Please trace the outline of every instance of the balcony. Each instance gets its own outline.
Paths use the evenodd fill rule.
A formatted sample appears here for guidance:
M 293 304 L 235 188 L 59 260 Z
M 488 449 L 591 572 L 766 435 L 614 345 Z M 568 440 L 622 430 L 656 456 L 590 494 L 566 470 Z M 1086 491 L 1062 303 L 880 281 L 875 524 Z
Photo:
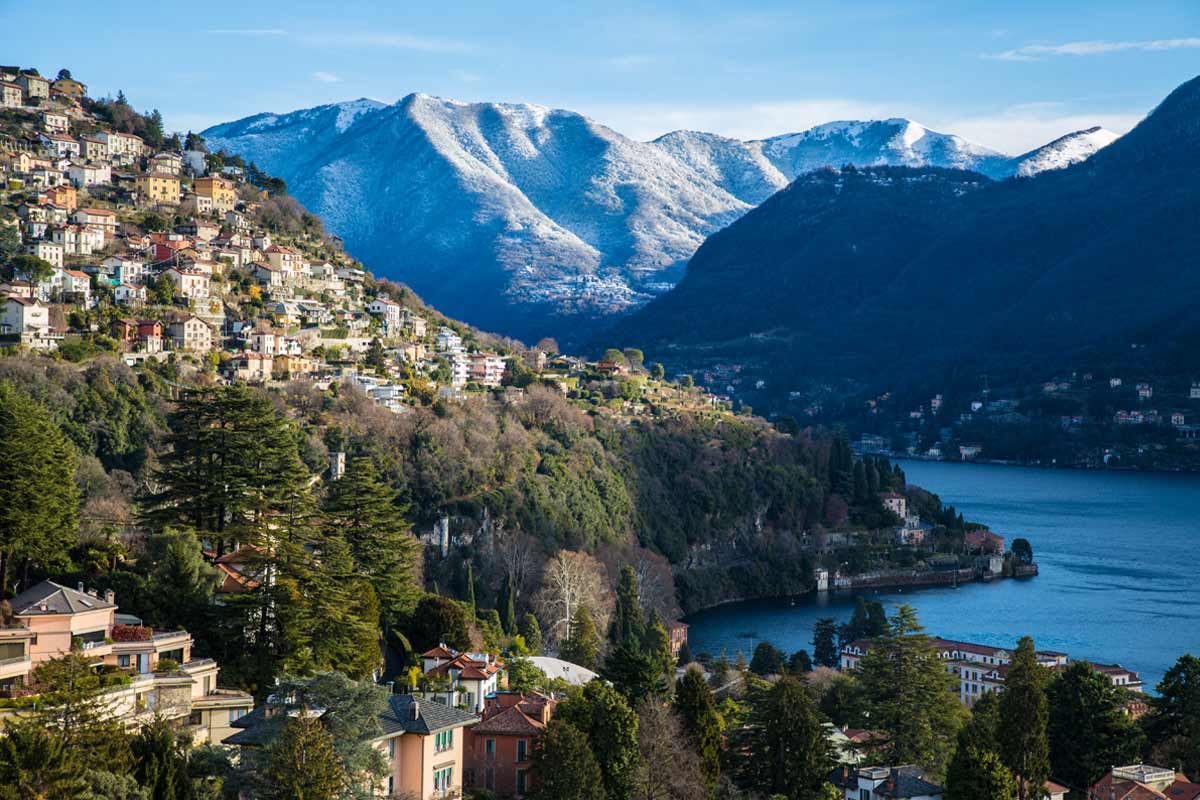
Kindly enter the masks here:
M 1 659 L 0 660 L 0 680 L 26 675 L 32 670 L 32 663 L 29 654 Z

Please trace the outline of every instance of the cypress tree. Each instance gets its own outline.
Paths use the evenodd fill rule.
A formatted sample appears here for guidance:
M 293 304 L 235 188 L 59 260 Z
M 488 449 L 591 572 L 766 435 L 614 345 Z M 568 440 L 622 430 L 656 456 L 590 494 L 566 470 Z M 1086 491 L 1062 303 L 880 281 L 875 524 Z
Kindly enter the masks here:
M 1037 663 L 1033 640 L 1027 636 L 1020 640 L 1005 680 L 1005 687 L 1000 699 L 1000 718 L 999 741 L 1001 757 L 1018 781 L 1018 797 L 1022 800 L 1039 797 L 1050 770 L 1049 743 L 1047 735 L 1048 709 L 1046 694 L 1047 670 Z
M 636 574 L 631 566 L 625 565 L 622 569 L 616 595 L 616 603 L 609 636 L 614 645 L 625 643 L 640 643 L 645 630 L 643 613 L 637 588 Z
M 513 592 L 509 578 L 506 574 L 502 582 L 498 606 L 503 632 L 511 637 L 517 631 Z
M 837 627 L 835 621 L 831 618 L 820 618 L 814 625 L 812 645 L 813 649 L 812 660 L 816 665 L 834 668 L 838 666 L 840 661 L 840 656 L 837 645 Z
M 526 613 L 522 619 L 520 626 L 520 633 L 525 640 L 526 645 L 529 651 L 533 655 L 541 655 L 543 645 L 542 636 L 537 618 L 531 613 Z

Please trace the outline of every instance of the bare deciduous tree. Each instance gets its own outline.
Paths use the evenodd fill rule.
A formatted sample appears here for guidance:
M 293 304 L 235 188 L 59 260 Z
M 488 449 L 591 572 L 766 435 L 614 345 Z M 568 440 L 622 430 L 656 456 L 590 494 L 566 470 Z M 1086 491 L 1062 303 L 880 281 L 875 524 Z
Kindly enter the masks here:
M 633 800 L 705 800 L 708 796 L 708 790 L 700 768 L 699 758 L 689 745 L 676 714 L 659 699 L 652 696 L 644 699 L 638 707 L 638 741 L 641 758 L 634 775 Z
M 546 564 L 536 605 L 547 639 L 554 644 L 565 636 L 572 616 L 581 604 L 589 607 L 598 630 L 606 631 L 613 604 L 612 593 L 602 564 L 596 558 L 581 552 L 563 550 L 556 555 Z

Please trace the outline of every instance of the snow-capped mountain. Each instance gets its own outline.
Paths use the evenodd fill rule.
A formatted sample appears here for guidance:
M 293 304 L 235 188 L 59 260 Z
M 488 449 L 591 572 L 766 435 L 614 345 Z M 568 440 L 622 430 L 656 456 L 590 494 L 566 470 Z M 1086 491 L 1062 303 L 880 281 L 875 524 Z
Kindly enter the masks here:
M 1016 159 L 905 119 L 829 123 L 798 133 L 747 142 L 702 132 L 676 131 L 651 142 L 636 142 L 578 113 L 525 104 L 466 103 L 413 93 L 391 106 L 368 98 L 281 114 L 260 114 L 203 131 L 211 149 L 236 153 L 286 180 L 290 190 L 378 274 L 403 280 L 445 312 L 484 327 L 522 337 L 568 336 L 578 324 L 637 306 L 674 285 L 699 243 L 804 173 L 823 166 L 861 165 L 931 166 L 973 169 L 996 179 L 1056 162 L 1049 152 L 1020 166 L 1041 150 Z M 1060 162 L 1084 151 L 1079 143 L 1058 149 Z
M 820 125 L 802 132 L 779 136 L 750 144 L 758 147 L 780 171 L 791 178 L 824 166 L 933 166 L 977 171 L 994 178 L 1007 177 L 1006 165 L 1010 157 L 954 135 L 939 133 L 910 120 L 894 118 L 880 121 L 839 121 Z
M 1073 132 L 1011 160 L 1010 174 L 1022 177 L 1028 177 L 1044 171 L 1064 168 L 1087 159 L 1094 153 L 1115 141 L 1120 135 L 1098 126 L 1084 130 Z

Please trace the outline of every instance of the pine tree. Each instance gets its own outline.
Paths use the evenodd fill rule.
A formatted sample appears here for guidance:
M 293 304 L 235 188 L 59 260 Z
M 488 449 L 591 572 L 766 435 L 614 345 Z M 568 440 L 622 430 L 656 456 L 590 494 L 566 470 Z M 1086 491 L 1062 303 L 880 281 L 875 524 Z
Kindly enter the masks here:
M 910 605 L 902 605 L 893 617 L 885 634 L 874 641 L 858 670 L 858 682 L 864 703 L 871 709 L 871 725 L 886 734 L 886 741 L 880 754 L 886 763 L 897 764 L 917 763 L 923 765 L 935 775 L 942 775 L 955 748 L 957 733 L 967 712 L 957 700 L 955 678 L 944 668 Z
M 778 794 L 789 800 L 819 800 L 824 797 L 828 774 L 833 766 L 832 750 L 813 701 L 800 681 L 791 677 L 785 677 L 769 688 L 758 688 L 752 696 L 750 716 L 738 746 L 745 754 L 738 782 L 745 787 Z
M 323 672 L 336 670 L 356 679 L 367 679 L 380 664 L 379 633 L 379 603 L 372 584 L 361 576 L 345 542 L 335 536 L 326 536 L 306 570 L 299 589 L 306 599 L 307 619 L 312 629 L 304 633 L 311 646 L 293 663 L 285 663 L 284 668 L 291 672 Z
M 1017 786 L 1011 772 L 1003 764 L 998 754 L 999 702 L 996 694 L 981 695 L 972 708 L 971 718 L 958 733 L 956 750 L 947 770 L 946 784 L 948 800 L 972 800 L 977 797 L 995 797 L 999 800 L 1014 800 Z
M 142 727 L 131 741 L 131 748 L 136 765 L 134 773 L 139 785 L 148 789 L 151 800 L 184 800 L 190 796 L 191 786 L 187 769 L 188 751 L 190 744 L 165 718 L 157 717 L 148 724 Z
M 411 612 L 420 594 L 420 548 L 404 515 L 406 510 L 395 492 L 381 480 L 374 459 L 367 457 L 352 459 L 343 478 L 331 484 L 323 510 L 328 519 L 329 529 L 342 537 L 349 546 L 356 569 L 370 580 L 384 612 L 384 621 L 391 623 Z
M 0 493 L 0 592 L 7 592 L 15 567 L 27 575 L 31 565 L 47 570 L 68 566 L 68 551 L 75 542 L 79 499 L 74 476 L 77 459 L 76 449 L 53 420 L 45 407 L 6 381 L 0 381 Z
M 961 752 L 957 752 L 951 762 L 946 781 L 946 800 L 1013 800 L 1017 797 L 1017 784 L 1011 772 L 1004 764 L 995 751 L 968 748 Z
M 1001 757 L 1018 781 L 1018 796 L 1021 800 L 1040 797 L 1040 788 L 1049 777 L 1050 765 L 1047 731 L 1048 709 L 1046 694 L 1047 670 L 1038 664 L 1033 641 L 1030 637 L 1021 637 L 1009 668 L 1000 702 L 1000 718 L 999 741 Z
M 701 767 L 711 792 L 715 788 L 720 772 L 720 751 L 724 723 L 717 709 L 714 696 L 703 675 L 699 670 L 689 669 L 676 683 L 674 705 L 680 716 L 685 734 L 700 758 Z
M 558 718 L 552 720 L 537 740 L 532 755 L 531 773 L 533 788 L 528 797 L 532 800 L 606 800 L 600 768 L 586 735 L 574 726 Z
M 288 718 L 278 739 L 267 748 L 261 778 L 256 796 L 265 800 L 338 800 L 348 785 L 348 778 L 334 748 L 333 740 L 320 721 L 304 712 L 297 716 Z
M 33 798 L 70 798 L 82 795 L 86 789 L 82 775 L 83 770 L 67 740 L 36 720 L 28 721 L 13 721 L 6 724 L 4 734 L 0 739 L 0 800 L 29 800 Z
M 1157 686 L 1158 696 L 1150 699 L 1151 713 L 1145 720 L 1147 730 L 1156 752 L 1172 762 L 1180 764 L 1187 775 L 1194 776 L 1200 773 L 1200 657 L 1188 654 L 1180 657 L 1166 673 Z
M 600 640 L 590 610 L 583 604 L 575 609 L 569 628 L 569 636 L 560 647 L 559 657 L 565 660 L 591 670 L 596 670 L 598 663 Z
M 1122 710 L 1121 690 L 1114 686 L 1105 675 L 1097 672 L 1087 662 L 1074 662 L 1051 680 L 1046 689 L 1048 705 L 1047 727 L 1051 772 L 1055 779 L 1069 786 L 1092 786 L 1114 764 L 1132 763 L 1140 757 L 1144 739 L 1138 727 Z
M 630 796 L 634 770 L 638 761 L 638 716 L 623 695 L 600 680 L 593 680 L 584 686 L 582 692 L 559 705 L 555 718 L 575 726 L 586 735 L 601 770 L 603 786 L 609 798 L 626 798 Z

